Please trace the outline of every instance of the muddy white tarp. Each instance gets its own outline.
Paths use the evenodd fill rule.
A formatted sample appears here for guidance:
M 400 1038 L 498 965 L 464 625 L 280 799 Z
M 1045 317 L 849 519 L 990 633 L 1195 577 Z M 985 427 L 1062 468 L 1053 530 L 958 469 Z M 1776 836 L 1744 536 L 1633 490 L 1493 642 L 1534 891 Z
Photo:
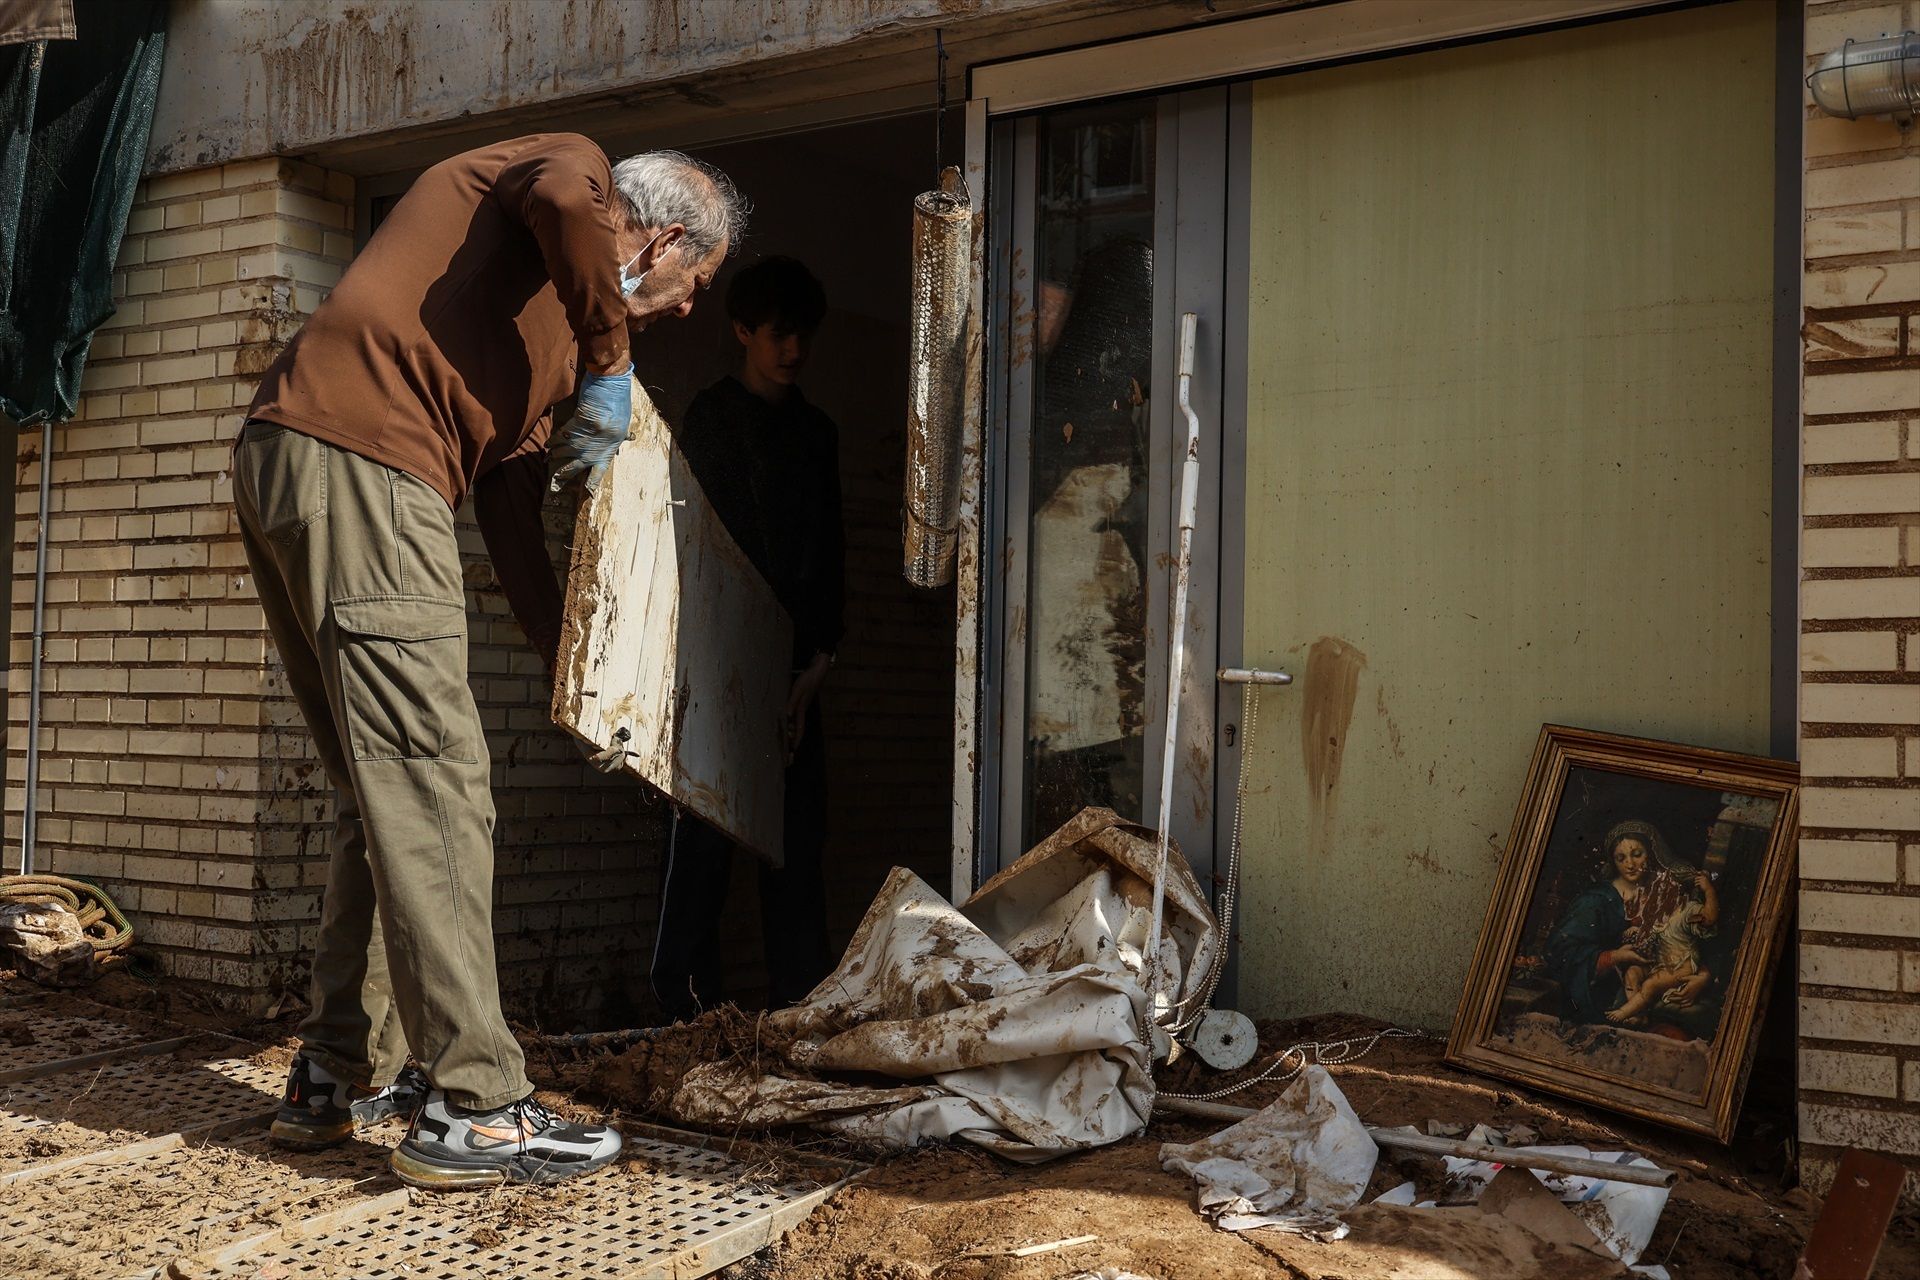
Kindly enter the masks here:
M 1374 1170 L 1379 1149 L 1324 1066 L 1308 1065 L 1278 1100 L 1222 1131 L 1194 1143 L 1164 1143 L 1159 1154 L 1163 1169 L 1190 1175 L 1196 1181 L 1198 1209 L 1225 1231 L 1274 1228 L 1321 1240 L 1341 1240 L 1349 1230 L 1339 1215 L 1360 1201 Z
M 684 1122 L 720 1126 L 810 1125 L 884 1147 L 902 1148 L 931 1140 L 964 1139 L 1018 1160 L 1033 1161 L 1118 1140 L 1143 1129 L 1153 1105 L 1142 953 L 1150 922 L 1153 834 L 1104 810 L 1087 810 L 985 886 L 960 910 L 903 867 L 894 869 L 836 969 L 802 1004 L 767 1016 L 768 1041 L 787 1069 L 712 1061 L 687 1072 L 669 1107 Z M 1176 854 L 1169 879 L 1161 1003 L 1194 998 L 1218 956 L 1213 921 L 1192 875 Z

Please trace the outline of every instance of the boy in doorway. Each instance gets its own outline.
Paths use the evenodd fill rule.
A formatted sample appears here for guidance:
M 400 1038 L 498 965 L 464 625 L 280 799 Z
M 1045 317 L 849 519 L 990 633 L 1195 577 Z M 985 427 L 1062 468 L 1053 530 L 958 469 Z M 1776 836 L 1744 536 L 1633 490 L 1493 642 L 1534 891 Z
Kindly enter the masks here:
M 787 749 L 783 869 L 760 866 L 760 903 L 771 1008 L 803 999 L 830 969 L 821 861 L 825 829 L 826 760 L 817 698 L 844 630 L 844 540 L 835 424 L 802 396 L 797 383 L 828 305 L 823 287 L 801 262 L 773 256 L 739 272 L 728 289 L 725 305 L 742 352 L 741 370 L 698 393 L 686 413 L 678 444 L 719 517 L 769 585 L 793 621 L 792 684 L 786 711 Z M 670 1017 L 685 1018 L 724 999 L 718 926 L 729 882 L 733 848 L 725 836 L 688 814 L 675 819 L 663 880 L 659 927 L 652 967 L 652 988 Z

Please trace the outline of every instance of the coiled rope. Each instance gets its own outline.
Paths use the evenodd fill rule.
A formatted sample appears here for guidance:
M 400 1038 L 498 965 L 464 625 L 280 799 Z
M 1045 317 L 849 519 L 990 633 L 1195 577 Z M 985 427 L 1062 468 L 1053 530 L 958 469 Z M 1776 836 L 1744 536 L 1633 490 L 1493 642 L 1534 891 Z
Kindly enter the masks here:
M 104 965 L 110 959 L 116 959 L 133 941 L 133 928 L 105 890 L 87 881 L 50 874 L 0 876 L 0 902 L 14 901 L 64 906 L 78 918 L 83 933 L 94 948 L 96 961 Z

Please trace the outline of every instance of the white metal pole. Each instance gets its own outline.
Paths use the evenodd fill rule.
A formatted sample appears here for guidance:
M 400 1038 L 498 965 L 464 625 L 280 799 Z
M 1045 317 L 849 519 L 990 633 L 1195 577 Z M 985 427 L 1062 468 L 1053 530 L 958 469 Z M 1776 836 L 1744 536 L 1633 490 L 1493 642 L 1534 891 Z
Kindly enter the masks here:
M 1155 999 L 1159 978 L 1158 960 L 1169 853 L 1180 708 L 1184 671 L 1192 541 L 1197 518 L 1199 479 L 1199 419 L 1189 403 L 1195 356 L 1197 314 L 1187 312 L 1181 316 L 1178 351 L 1178 407 L 1185 418 L 1187 429 L 1181 475 L 1173 601 L 1168 627 L 1170 635 L 1165 729 L 1158 809 L 1158 843 L 1151 918 L 1145 961 L 1150 1005 Z
M 54 421 L 50 413 L 44 417 L 39 463 L 40 473 L 29 702 L 20 862 L 20 875 L 33 874 L 37 839 L 37 790 L 39 776 L 45 605 L 45 593 L 49 540 L 50 478 Z

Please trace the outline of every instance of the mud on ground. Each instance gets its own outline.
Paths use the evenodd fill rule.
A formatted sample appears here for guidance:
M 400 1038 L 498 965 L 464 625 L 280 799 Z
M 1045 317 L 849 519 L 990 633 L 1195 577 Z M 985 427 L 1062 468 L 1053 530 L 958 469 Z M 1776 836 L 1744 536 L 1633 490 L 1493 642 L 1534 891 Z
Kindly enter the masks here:
M 1158 1120 L 1146 1135 L 1080 1156 L 1026 1169 L 967 1148 L 931 1148 L 884 1161 L 858 1185 L 842 1192 L 772 1249 L 723 1273 L 732 1280 L 1053 1280 L 1112 1267 L 1157 1280 L 1238 1280 L 1272 1276 L 1377 1280 L 1470 1280 L 1550 1274 L 1557 1280 L 1627 1274 L 1614 1264 L 1538 1252 L 1536 1240 L 1506 1227 L 1399 1213 L 1356 1213 L 1349 1238 L 1325 1245 L 1270 1231 L 1237 1235 L 1216 1231 L 1195 1213 L 1191 1180 L 1160 1171 L 1157 1152 L 1163 1141 L 1190 1141 L 1222 1126 L 1214 1122 Z M 1737 1144 L 1735 1150 L 1499 1084 L 1443 1064 L 1439 1039 L 1383 1039 L 1362 1059 L 1329 1069 L 1358 1112 L 1370 1125 L 1489 1124 L 1541 1143 L 1579 1142 L 1603 1150 L 1632 1149 L 1681 1174 L 1643 1261 L 1666 1264 L 1676 1280 L 1788 1280 L 1819 1206 L 1806 1192 L 1779 1186 L 1785 1163 L 1775 1169 Z M 1206 1092 L 1253 1074 L 1286 1044 L 1369 1035 L 1382 1024 L 1336 1016 L 1262 1026 L 1262 1052 L 1248 1071 L 1224 1076 L 1191 1062 L 1163 1073 L 1167 1091 Z M 1882 1277 L 1920 1275 L 1920 1223 L 1910 1216 L 1896 1224 L 1880 1260 Z M 1383 1155 L 1372 1193 L 1411 1177 L 1427 1191 L 1445 1182 L 1439 1161 Z M 1762 1150 L 1791 1132 L 1790 1117 L 1769 1117 L 1762 1106 L 1742 1122 Z M 1026 1258 L 1010 1257 L 1012 1248 L 1091 1234 L 1100 1238 L 1086 1245 Z M 1257 1108 L 1276 1097 L 1285 1083 L 1268 1080 L 1223 1100 Z
M 179 1035 L 184 1030 L 213 1032 L 262 1043 L 287 1042 L 305 1010 L 304 1003 L 293 995 L 282 995 L 256 1016 L 223 1008 L 200 992 L 167 980 L 143 978 L 124 968 L 105 973 L 82 987 L 55 990 L 38 985 L 12 971 L 0 969 L 0 1001 L 21 1001 L 14 1009 L 98 1014 L 100 1008 L 114 1010 L 121 1020 L 137 1027 L 151 1027 L 168 1035 Z
M 1141 1138 L 1037 1167 L 1018 1167 L 967 1147 L 931 1148 L 886 1160 L 770 1249 L 724 1273 L 732 1280 L 1054 1280 L 1115 1266 L 1155 1280 L 1284 1276 L 1362 1280 L 1442 1280 L 1545 1273 L 1559 1280 L 1621 1274 L 1617 1268 L 1530 1254 L 1529 1238 L 1449 1220 L 1442 1227 L 1401 1214 L 1357 1212 L 1349 1239 L 1323 1245 L 1268 1231 L 1239 1235 L 1215 1231 L 1193 1210 L 1191 1182 L 1159 1170 L 1158 1151 L 1163 1141 L 1191 1141 L 1220 1125 L 1161 1119 Z M 1363 1057 L 1330 1070 L 1361 1116 L 1374 1125 L 1490 1125 L 1528 1141 L 1635 1150 L 1682 1173 L 1644 1260 L 1667 1264 L 1676 1280 L 1786 1280 L 1819 1207 L 1811 1196 L 1787 1186 L 1791 1111 L 1767 1105 L 1757 1084 L 1733 1149 L 1520 1090 L 1446 1066 L 1438 1039 L 1382 1039 Z M 613 1054 L 585 1055 L 529 1037 L 529 1066 L 547 1101 L 573 1114 L 659 1114 L 683 1072 L 696 1061 L 762 1061 L 779 1050 L 762 1018 L 730 1008 L 711 1012 L 681 1032 Z M 121 973 L 68 997 L 6 982 L 0 996 L 32 995 L 37 1007 L 78 1012 L 89 1002 L 254 1039 L 257 1062 L 278 1066 L 291 1059 L 293 1008 L 263 1020 L 221 1014 Z M 211 1150 L 195 1154 L 196 1182 L 238 1224 L 317 1187 L 256 1174 L 244 1154 Z M 1161 1074 L 1169 1092 L 1209 1092 L 1254 1074 L 1287 1044 L 1369 1037 L 1381 1024 L 1331 1016 L 1261 1027 L 1261 1051 L 1248 1071 L 1221 1076 L 1190 1060 Z M 568 1197 L 524 1191 L 474 1201 L 471 1232 L 478 1246 L 569 1215 Z M 44 1159 L 140 1137 L 58 1124 L 21 1136 L 22 1154 Z M 1920 1275 L 1920 1222 L 1910 1215 L 1897 1223 L 1881 1256 L 1880 1277 Z M 209 1206 L 162 1197 L 141 1204 L 130 1229 L 178 1231 Z M 1438 1161 L 1383 1158 L 1371 1192 L 1411 1177 L 1426 1194 L 1445 1189 Z M 24 1274 L 60 1274 L 81 1241 L 60 1242 Z M 1225 1100 L 1257 1107 L 1275 1098 L 1286 1082 L 1269 1079 Z M 1082 1235 L 1098 1237 L 1085 1245 L 1018 1259 L 1011 1250 Z M 832 1146 L 805 1132 L 786 1136 L 798 1147 Z M 382 1168 L 379 1158 L 343 1181 L 348 1185 Z M 0 1274 L 19 1274 L 25 1259 L 6 1258 Z M 341 1194 L 322 1173 L 322 1199 Z
M 0 1186 L 0 1221 L 34 1223 L 36 1229 L 0 1243 L 0 1275 L 56 1280 L 94 1280 L 140 1270 L 156 1257 L 189 1254 L 250 1236 L 397 1186 L 386 1171 L 387 1147 L 363 1138 L 327 1152 L 295 1156 L 270 1148 L 261 1134 L 251 1133 L 239 1138 L 192 1145 L 141 1163 L 110 1167 L 88 1166 Z M 147 1135 L 124 1135 L 134 1142 Z
M 641 1040 L 613 1056 L 588 1057 L 581 1061 L 561 1050 L 529 1046 L 529 1070 L 546 1076 L 539 1082 L 607 1101 L 627 1114 L 663 1118 L 672 1114 L 668 1104 L 685 1074 L 696 1065 L 733 1062 L 754 1073 L 777 1069 L 788 1076 L 803 1075 L 783 1060 L 790 1039 L 777 1033 L 763 1013 L 746 1012 L 729 1003 L 708 1011 L 660 1036 Z

